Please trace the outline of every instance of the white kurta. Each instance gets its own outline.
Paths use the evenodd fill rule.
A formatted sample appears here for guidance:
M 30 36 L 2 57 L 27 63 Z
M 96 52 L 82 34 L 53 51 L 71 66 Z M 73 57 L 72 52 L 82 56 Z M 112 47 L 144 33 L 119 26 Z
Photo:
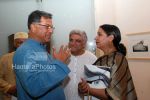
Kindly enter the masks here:
M 85 53 L 79 56 L 75 56 L 71 55 L 70 61 L 69 65 L 68 65 L 71 71 L 69 74 L 69 75 L 68 79 L 67 77 L 64 83 L 65 86 L 64 90 L 65 92 L 66 100 L 81 100 L 82 98 L 83 97 L 79 96 L 78 91 L 78 83 L 82 80 L 80 79 L 85 77 L 84 70 L 84 65 L 87 64 L 92 64 L 96 61 L 97 57 L 95 55 L 88 51 L 85 51 Z

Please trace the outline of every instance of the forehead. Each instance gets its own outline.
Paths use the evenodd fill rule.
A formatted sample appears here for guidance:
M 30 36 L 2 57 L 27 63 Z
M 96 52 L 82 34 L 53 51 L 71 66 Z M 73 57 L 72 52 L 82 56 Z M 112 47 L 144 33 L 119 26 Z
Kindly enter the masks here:
M 70 37 L 72 39 L 82 39 L 82 36 L 78 34 L 71 34 Z
M 99 28 L 97 33 L 99 34 L 103 34 L 106 35 L 105 31 L 101 28 Z
M 52 23 L 52 19 L 44 17 L 41 17 L 40 21 L 42 22 L 40 23 Z

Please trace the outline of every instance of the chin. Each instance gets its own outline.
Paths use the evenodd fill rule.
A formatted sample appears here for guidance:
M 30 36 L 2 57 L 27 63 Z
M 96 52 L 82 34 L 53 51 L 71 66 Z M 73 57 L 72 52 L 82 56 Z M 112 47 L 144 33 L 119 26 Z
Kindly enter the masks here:
M 71 48 L 71 53 L 74 53 L 78 50 L 72 50 Z
M 101 49 L 101 47 L 99 46 L 96 47 L 99 49 Z
M 50 37 L 49 39 L 45 39 L 45 42 L 49 42 L 50 41 Z

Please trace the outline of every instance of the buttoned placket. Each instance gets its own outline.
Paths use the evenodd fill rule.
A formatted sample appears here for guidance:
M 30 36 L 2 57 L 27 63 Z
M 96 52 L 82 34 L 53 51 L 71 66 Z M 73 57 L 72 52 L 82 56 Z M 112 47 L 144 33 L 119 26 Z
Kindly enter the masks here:
M 77 64 L 78 60 L 76 56 L 74 59 L 74 60 L 73 73 L 73 78 L 74 76 L 73 80 L 75 81 L 73 81 L 76 85 L 77 79 Z

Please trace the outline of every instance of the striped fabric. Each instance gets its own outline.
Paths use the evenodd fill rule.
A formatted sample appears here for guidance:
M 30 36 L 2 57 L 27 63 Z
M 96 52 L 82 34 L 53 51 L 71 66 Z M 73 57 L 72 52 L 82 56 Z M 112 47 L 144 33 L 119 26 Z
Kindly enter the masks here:
M 132 77 L 129 69 L 127 60 L 121 53 L 117 52 L 115 52 L 111 53 L 111 54 L 100 57 L 94 64 L 95 65 L 103 66 L 107 66 L 111 68 L 111 72 L 110 77 L 111 78 L 110 83 L 108 87 L 107 89 L 106 87 L 106 91 L 110 97 L 114 100 L 137 100 L 137 98 L 134 86 L 132 79 Z

